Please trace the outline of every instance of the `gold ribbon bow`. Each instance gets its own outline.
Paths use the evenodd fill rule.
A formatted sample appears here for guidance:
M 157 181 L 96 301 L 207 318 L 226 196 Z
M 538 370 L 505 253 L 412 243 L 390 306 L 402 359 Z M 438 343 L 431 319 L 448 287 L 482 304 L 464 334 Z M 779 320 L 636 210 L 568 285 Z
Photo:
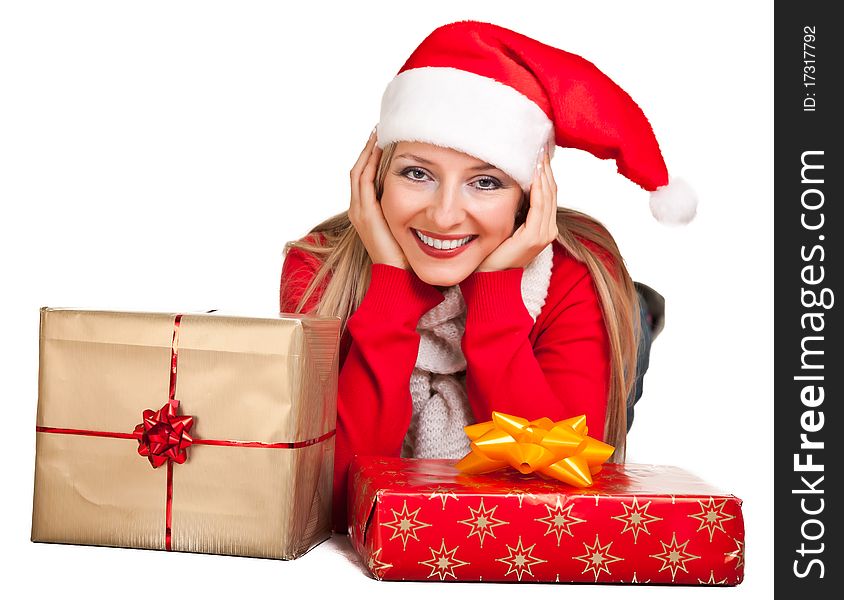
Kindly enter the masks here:
M 471 441 L 471 451 L 457 463 L 456 468 L 464 473 L 481 474 L 511 466 L 524 474 L 537 472 L 577 487 L 586 487 L 592 485 L 592 476 L 601 470 L 601 466 L 614 452 L 615 448 L 587 435 L 586 417 L 583 415 L 555 422 L 545 417 L 530 422 L 522 418 L 493 411 L 492 420 L 463 427 Z

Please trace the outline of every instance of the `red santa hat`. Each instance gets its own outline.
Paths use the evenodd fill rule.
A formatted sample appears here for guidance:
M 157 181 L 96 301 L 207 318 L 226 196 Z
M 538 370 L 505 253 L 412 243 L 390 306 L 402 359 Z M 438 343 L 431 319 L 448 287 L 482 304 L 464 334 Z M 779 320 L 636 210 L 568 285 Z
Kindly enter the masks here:
M 539 152 L 547 143 L 552 157 L 554 145 L 582 149 L 601 159 L 614 158 L 619 172 L 651 193 L 651 210 L 658 221 L 680 225 L 694 219 L 697 203 L 692 189 L 682 181 L 672 178 L 670 185 L 667 170 L 654 133 L 644 113 L 625 91 L 591 63 L 577 55 L 547 45 L 513 31 L 492 24 L 473 21 L 460 21 L 437 28 L 417 47 L 387 87 L 382 99 L 377 144 L 382 148 L 395 141 L 421 141 L 458 150 L 489 162 L 506 172 L 528 191 Z

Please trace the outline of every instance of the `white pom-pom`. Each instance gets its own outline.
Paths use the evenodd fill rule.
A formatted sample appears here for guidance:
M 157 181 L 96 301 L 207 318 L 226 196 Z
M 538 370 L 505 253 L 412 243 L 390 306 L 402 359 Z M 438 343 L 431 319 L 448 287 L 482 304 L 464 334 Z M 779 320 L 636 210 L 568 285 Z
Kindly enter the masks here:
M 650 194 L 650 209 L 656 220 L 664 224 L 675 225 L 685 225 L 695 218 L 697 206 L 697 198 L 693 189 L 683 179 L 673 178 L 668 184 L 659 188 Z

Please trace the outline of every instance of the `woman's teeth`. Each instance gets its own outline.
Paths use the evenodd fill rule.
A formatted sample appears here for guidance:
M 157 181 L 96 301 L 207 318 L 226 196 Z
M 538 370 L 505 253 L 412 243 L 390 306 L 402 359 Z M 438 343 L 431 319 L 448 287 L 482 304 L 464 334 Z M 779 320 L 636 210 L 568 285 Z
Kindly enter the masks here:
M 448 240 L 444 241 L 426 236 L 418 231 L 414 230 L 418 237 L 427 245 L 439 249 L 448 250 L 456 248 L 463 245 L 472 240 L 474 236 L 470 235 L 464 238 L 456 240 Z

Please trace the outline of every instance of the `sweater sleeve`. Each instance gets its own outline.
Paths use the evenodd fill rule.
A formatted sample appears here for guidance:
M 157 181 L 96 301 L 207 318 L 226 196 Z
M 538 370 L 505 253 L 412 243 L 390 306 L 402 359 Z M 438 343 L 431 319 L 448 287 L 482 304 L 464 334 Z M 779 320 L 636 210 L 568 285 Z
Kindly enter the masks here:
M 387 265 L 374 264 L 370 284 L 359 307 L 347 322 L 351 345 L 339 375 L 337 433 L 335 459 L 334 530 L 340 532 L 346 531 L 346 503 L 348 467 L 354 455 L 398 456 L 411 419 L 412 403 L 409 387 L 410 377 L 416 362 L 420 339 L 416 329 L 420 317 L 444 299 L 443 294 L 417 277 L 414 272 Z
M 350 337 L 349 348 L 340 366 L 337 403 L 337 430 L 335 444 L 333 514 L 334 531 L 345 533 L 347 525 L 347 470 L 354 455 L 398 456 L 411 419 L 412 403 L 409 387 L 410 377 L 416 362 L 420 337 L 415 329 L 421 316 L 445 299 L 443 294 L 410 271 L 383 264 L 372 265 L 370 284 L 360 305 L 347 321 L 347 333 Z M 312 275 L 316 266 L 306 267 L 291 250 L 282 273 L 297 274 L 297 281 L 304 280 L 309 267 Z M 281 302 L 282 310 L 298 301 L 298 296 L 282 293 Z M 286 287 L 293 290 L 305 289 L 300 285 Z
M 586 415 L 590 435 L 603 440 L 610 371 L 609 343 L 599 301 L 592 279 L 585 266 L 570 259 L 559 266 L 566 273 L 551 287 L 541 314 L 541 327 L 532 344 L 530 336 L 534 323 L 523 302 L 521 292 L 522 269 L 473 273 L 460 285 L 467 307 L 467 321 L 462 346 L 467 362 L 467 396 L 478 422 L 489 420 L 493 410 L 516 415 L 532 420 L 542 417 L 558 420 L 582 414 Z

